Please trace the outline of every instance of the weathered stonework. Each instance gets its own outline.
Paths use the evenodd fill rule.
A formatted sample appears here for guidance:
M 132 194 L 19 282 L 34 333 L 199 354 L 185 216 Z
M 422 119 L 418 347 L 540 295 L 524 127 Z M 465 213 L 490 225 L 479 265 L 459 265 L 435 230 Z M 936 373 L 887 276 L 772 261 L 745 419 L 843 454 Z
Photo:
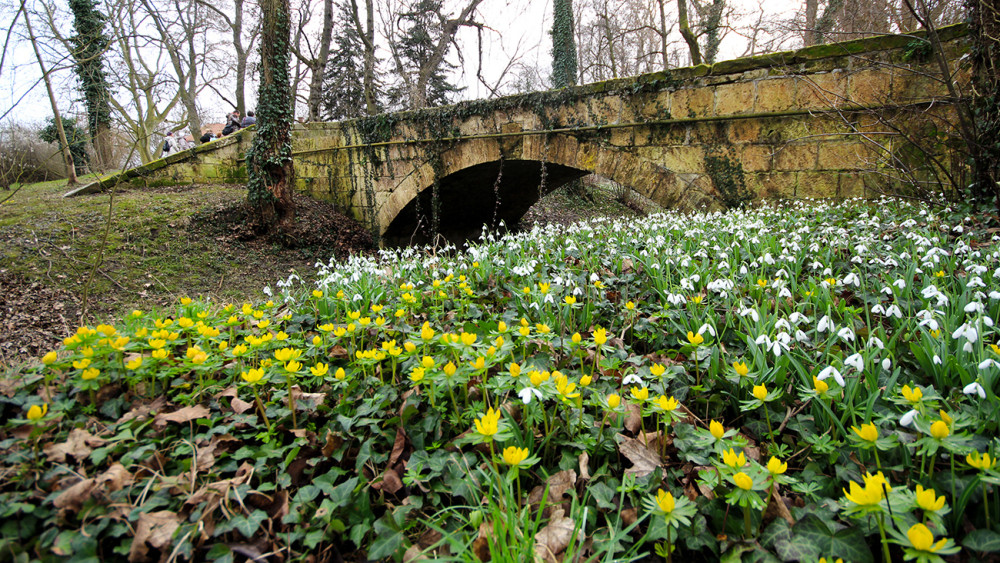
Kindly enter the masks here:
M 693 208 L 720 205 L 718 193 L 706 171 L 706 156 L 725 155 L 741 165 L 748 188 L 755 197 L 812 198 L 868 196 L 877 181 L 879 134 L 885 131 L 884 117 L 898 110 L 893 104 L 917 104 L 921 110 L 938 111 L 938 128 L 948 113 L 943 86 L 931 78 L 937 69 L 927 61 L 908 60 L 907 49 L 914 36 L 883 36 L 656 73 L 553 91 L 336 123 L 295 125 L 293 140 L 297 189 L 333 203 L 390 241 L 418 240 L 433 225 L 453 239 L 478 233 L 483 224 L 514 223 L 543 192 L 588 173 L 596 173 L 626 185 L 665 205 Z M 242 181 L 246 175 L 242 161 L 252 130 L 123 173 L 132 183 L 167 182 Z M 947 53 L 956 61 L 966 52 L 963 26 L 941 29 Z M 969 76 L 958 64 L 958 76 Z

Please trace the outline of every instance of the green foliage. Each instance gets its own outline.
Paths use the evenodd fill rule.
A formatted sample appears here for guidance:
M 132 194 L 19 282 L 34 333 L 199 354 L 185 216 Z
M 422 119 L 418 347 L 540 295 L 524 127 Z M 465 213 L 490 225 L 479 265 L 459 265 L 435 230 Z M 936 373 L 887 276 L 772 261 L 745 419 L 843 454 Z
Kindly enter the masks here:
M 87 148 L 89 137 L 86 131 L 77 125 L 76 119 L 63 117 L 61 119 L 67 143 L 74 162 L 74 166 L 78 174 L 82 174 L 89 165 L 90 160 Z M 43 141 L 56 144 L 62 148 L 54 118 L 48 118 L 48 125 L 39 132 L 39 136 Z
M 741 163 L 727 155 L 709 155 L 705 157 L 705 166 L 706 174 L 710 177 L 722 203 L 728 209 L 740 209 L 750 204 L 753 198 L 745 183 L 745 174 Z
M 97 138 L 99 129 L 108 127 L 110 123 L 110 87 L 103 67 L 104 53 L 108 48 L 110 41 L 104 32 L 105 16 L 97 9 L 99 0 L 69 0 L 69 5 L 74 15 L 74 27 L 77 33 L 70 38 L 73 47 L 72 54 L 76 62 L 74 69 L 81 83 L 88 114 L 88 127 L 91 138 Z
M 443 58 L 438 65 L 429 71 L 424 91 L 417 91 L 420 72 L 426 68 L 435 56 L 435 48 L 444 33 L 443 0 L 411 0 L 402 11 L 397 24 L 402 33 L 396 49 L 405 71 L 411 75 L 411 81 L 400 83 L 390 91 L 391 105 L 409 108 L 432 107 L 450 104 L 454 95 L 464 90 L 449 80 L 448 73 L 458 67 Z
M 554 87 L 559 88 L 577 84 L 578 65 L 575 40 L 575 30 L 572 0 L 555 0 L 553 4 L 553 25 L 551 33 L 553 43 L 552 56 L 552 79 Z
M 982 202 L 993 202 L 1000 207 L 1000 38 L 1000 13 L 988 2 L 969 0 L 969 26 L 972 43 L 970 51 L 973 67 L 971 108 L 976 132 L 976 144 L 970 157 L 973 173 L 972 194 L 975 199 Z

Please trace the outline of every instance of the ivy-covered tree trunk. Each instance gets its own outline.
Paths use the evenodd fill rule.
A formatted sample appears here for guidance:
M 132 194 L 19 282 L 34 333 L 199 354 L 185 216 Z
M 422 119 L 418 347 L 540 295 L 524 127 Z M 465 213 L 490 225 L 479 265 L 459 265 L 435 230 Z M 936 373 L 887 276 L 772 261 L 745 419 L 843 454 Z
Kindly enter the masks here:
M 74 15 L 74 26 L 76 33 L 71 39 L 74 48 L 72 54 L 76 62 L 74 69 L 80 80 L 88 115 L 88 128 L 99 166 L 104 167 L 114 167 L 110 124 L 111 120 L 110 89 L 103 66 L 104 53 L 108 48 L 110 41 L 105 33 L 105 16 L 97 11 L 97 0 L 70 0 L 69 5 Z
M 553 61 L 552 65 L 553 69 L 552 77 L 554 86 L 558 88 L 577 84 L 578 65 L 575 38 L 575 31 L 572 0 L 554 0 L 553 7 L 553 25 L 551 34 L 553 42 Z
M 257 107 L 257 133 L 246 156 L 248 175 L 248 203 L 255 212 L 257 226 L 264 229 L 286 225 L 295 217 L 292 196 L 294 170 L 291 155 L 291 138 L 290 131 L 292 122 L 291 93 L 289 78 L 290 48 L 290 21 L 288 0 L 260 0 L 262 16 L 261 59 L 261 82 Z
M 975 141 L 972 145 L 973 179 L 973 196 L 984 202 L 992 200 L 1000 210 L 1000 6 L 995 2 L 987 0 L 968 0 L 970 29 L 973 45 L 971 50 L 973 65 L 972 96 L 972 112 Z

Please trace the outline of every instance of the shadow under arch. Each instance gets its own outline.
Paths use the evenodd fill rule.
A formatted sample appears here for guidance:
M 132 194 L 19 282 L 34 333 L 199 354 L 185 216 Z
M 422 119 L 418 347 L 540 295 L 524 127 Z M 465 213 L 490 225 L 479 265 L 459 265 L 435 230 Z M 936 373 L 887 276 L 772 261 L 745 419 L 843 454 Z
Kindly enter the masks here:
M 547 140 L 530 137 L 512 142 L 508 140 L 479 140 L 460 143 L 443 152 L 440 157 L 438 188 L 438 235 L 457 244 L 478 237 L 484 225 L 495 228 L 502 222 L 509 228 L 515 226 L 527 211 L 540 197 L 566 183 L 592 173 L 611 179 L 668 208 L 680 203 L 694 207 L 713 199 L 711 181 L 701 173 L 680 174 L 639 155 L 628 147 L 613 146 L 605 142 L 581 141 L 570 135 L 554 135 Z M 433 191 L 435 171 L 426 163 L 398 183 L 379 211 L 382 245 L 395 246 L 432 242 L 434 209 Z

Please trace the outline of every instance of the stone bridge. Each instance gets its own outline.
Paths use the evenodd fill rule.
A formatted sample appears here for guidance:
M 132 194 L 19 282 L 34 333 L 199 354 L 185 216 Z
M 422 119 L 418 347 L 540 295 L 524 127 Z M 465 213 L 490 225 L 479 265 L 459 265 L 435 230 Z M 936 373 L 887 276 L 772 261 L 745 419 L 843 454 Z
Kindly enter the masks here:
M 900 153 L 899 128 L 919 115 L 923 134 L 938 135 L 951 112 L 945 87 L 920 35 L 901 35 L 870 38 L 679 69 L 570 88 L 340 122 L 297 124 L 292 137 L 297 188 L 356 217 L 386 244 L 424 241 L 437 232 L 455 241 L 479 233 L 483 225 L 514 224 L 543 193 L 592 172 L 622 184 L 666 207 L 694 208 L 732 204 L 746 198 L 821 198 L 871 195 L 887 187 L 885 162 Z M 138 183 L 240 182 L 246 177 L 241 158 L 250 141 L 251 131 L 181 153 L 128 172 Z M 940 31 L 952 67 L 967 49 L 964 27 L 953 26 Z

